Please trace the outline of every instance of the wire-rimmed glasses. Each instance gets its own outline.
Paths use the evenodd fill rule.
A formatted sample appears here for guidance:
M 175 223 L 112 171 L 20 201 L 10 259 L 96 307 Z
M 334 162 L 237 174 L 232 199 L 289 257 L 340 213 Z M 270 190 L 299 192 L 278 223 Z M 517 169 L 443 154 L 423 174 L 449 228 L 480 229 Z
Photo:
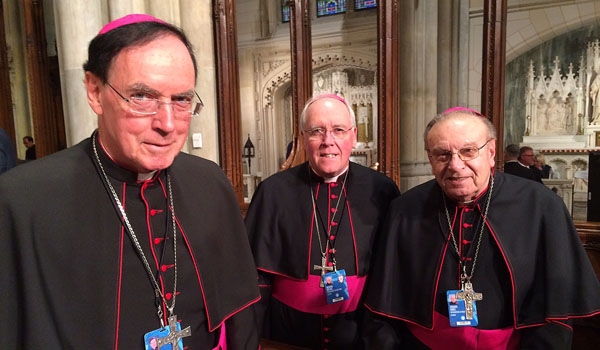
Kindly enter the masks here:
M 198 116 L 204 106 L 203 102 L 197 92 L 195 90 L 193 95 L 179 95 L 171 97 L 171 102 L 164 102 L 153 96 L 149 92 L 140 91 L 127 98 L 117 90 L 108 82 L 105 83 L 124 101 L 127 102 L 130 108 L 131 112 L 142 115 L 146 115 L 148 116 L 157 114 L 159 109 L 162 104 L 170 105 L 172 109 L 174 117 L 181 119 L 187 119 L 193 116 Z
M 449 162 L 452 158 L 454 154 L 457 154 L 459 158 L 463 161 L 469 161 L 479 157 L 480 155 L 480 150 L 484 148 L 492 139 L 488 139 L 481 147 L 474 147 L 476 146 L 462 148 L 454 152 L 446 150 L 436 150 L 428 151 L 428 156 L 433 159 L 437 162 L 441 163 L 445 163 Z
M 316 140 L 321 140 L 325 138 L 328 131 L 334 139 L 340 139 L 344 138 L 347 134 L 347 132 L 351 130 L 354 126 L 347 129 L 340 127 L 335 127 L 330 130 L 323 128 L 315 128 L 302 131 L 307 135 L 309 139 Z

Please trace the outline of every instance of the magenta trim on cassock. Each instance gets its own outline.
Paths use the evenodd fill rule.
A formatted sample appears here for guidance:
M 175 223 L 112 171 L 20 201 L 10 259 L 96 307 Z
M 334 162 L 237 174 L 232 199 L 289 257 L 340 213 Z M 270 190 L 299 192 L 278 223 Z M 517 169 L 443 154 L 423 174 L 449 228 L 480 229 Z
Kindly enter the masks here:
M 345 301 L 331 304 L 327 304 L 324 289 L 320 287 L 321 276 L 309 275 L 308 281 L 299 281 L 280 276 L 275 277 L 272 283 L 272 296 L 286 305 L 300 311 L 309 313 L 330 315 L 356 311 L 365 284 L 366 276 L 361 277 L 351 276 L 346 277 L 350 299 Z
M 226 350 L 227 348 L 226 335 L 225 322 L 223 322 L 221 326 L 220 333 L 219 341 L 218 345 L 212 350 Z
M 434 312 L 434 324 L 433 331 L 414 324 L 406 323 L 412 334 L 428 347 L 434 349 L 457 350 L 477 350 L 500 349 L 508 349 L 506 350 L 518 349 L 519 339 L 518 334 L 512 326 L 504 328 L 491 330 L 483 330 L 472 327 L 451 327 L 449 319 L 438 312 Z
M 130 14 L 112 21 L 107 24 L 102 28 L 98 34 L 103 34 L 108 32 L 116 28 L 126 25 L 135 23 L 148 22 L 154 22 L 166 24 L 166 22 L 159 19 L 153 16 L 145 14 Z

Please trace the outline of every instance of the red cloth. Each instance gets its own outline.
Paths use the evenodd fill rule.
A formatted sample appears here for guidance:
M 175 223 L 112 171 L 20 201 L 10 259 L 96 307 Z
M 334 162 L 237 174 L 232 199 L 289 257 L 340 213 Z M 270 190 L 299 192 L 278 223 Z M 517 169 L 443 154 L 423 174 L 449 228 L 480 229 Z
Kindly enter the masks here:
M 424 344 L 432 349 L 459 350 L 483 350 L 504 349 L 509 350 L 518 348 L 519 340 L 518 334 L 513 327 L 509 327 L 492 330 L 483 330 L 472 327 L 451 327 L 448 317 L 436 312 L 434 314 L 434 329 L 430 330 L 413 324 L 407 324 L 410 331 L 416 337 Z
M 126 25 L 136 23 L 146 22 L 150 22 L 167 23 L 163 21 L 150 15 L 144 14 L 130 14 L 110 22 L 103 27 L 98 34 L 98 35 L 106 33 L 116 28 Z
M 356 310 L 366 281 L 366 277 L 348 276 L 346 278 L 350 299 L 346 301 L 330 304 L 327 303 L 324 290 L 320 285 L 321 276 L 309 275 L 308 281 L 298 281 L 283 277 L 278 277 L 273 280 L 272 287 L 272 296 L 283 303 L 297 310 L 304 312 L 318 314 L 337 314 L 351 312 Z

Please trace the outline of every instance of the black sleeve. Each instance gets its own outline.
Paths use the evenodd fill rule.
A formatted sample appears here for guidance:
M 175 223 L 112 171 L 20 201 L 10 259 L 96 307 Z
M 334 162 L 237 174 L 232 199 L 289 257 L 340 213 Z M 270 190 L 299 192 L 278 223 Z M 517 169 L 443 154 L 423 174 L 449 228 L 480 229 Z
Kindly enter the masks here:
M 568 321 L 567 323 L 559 322 L 550 322 L 543 326 L 527 328 L 522 330 L 519 332 L 520 338 L 520 349 L 542 349 L 546 350 L 555 349 L 571 349 L 572 337 L 572 321 Z
M 237 313 L 225 322 L 225 329 L 228 349 L 235 349 L 254 350 L 259 349 L 259 341 L 258 328 L 256 318 L 256 312 L 255 308 L 258 303 L 255 303 Z

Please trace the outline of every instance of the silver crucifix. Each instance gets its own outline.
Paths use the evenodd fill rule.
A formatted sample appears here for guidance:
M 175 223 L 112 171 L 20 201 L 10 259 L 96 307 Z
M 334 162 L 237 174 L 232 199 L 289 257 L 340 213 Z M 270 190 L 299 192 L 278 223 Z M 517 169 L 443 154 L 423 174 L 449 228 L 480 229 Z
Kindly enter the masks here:
M 176 315 L 168 317 L 168 320 L 170 331 L 166 337 L 158 338 L 157 342 L 158 346 L 157 348 L 160 349 L 164 345 L 171 344 L 173 350 L 184 350 L 179 348 L 179 342 L 181 338 L 191 336 L 191 330 L 190 325 L 184 329 L 180 331 L 177 330 L 177 319 Z
M 473 291 L 472 284 L 468 281 L 464 282 L 464 287 L 462 291 L 456 293 L 456 298 L 459 300 L 464 300 L 465 302 L 466 315 L 466 319 L 471 320 L 473 319 L 473 312 L 474 310 L 473 305 L 476 300 L 482 300 L 482 293 L 477 293 Z
M 335 268 L 331 266 L 327 266 L 326 257 L 324 256 L 322 256 L 321 263 L 321 265 L 314 265 L 314 269 L 317 270 L 321 270 L 321 276 L 320 283 L 320 287 L 323 288 L 324 286 L 323 278 L 322 278 L 326 271 L 333 271 L 334 269 Z

